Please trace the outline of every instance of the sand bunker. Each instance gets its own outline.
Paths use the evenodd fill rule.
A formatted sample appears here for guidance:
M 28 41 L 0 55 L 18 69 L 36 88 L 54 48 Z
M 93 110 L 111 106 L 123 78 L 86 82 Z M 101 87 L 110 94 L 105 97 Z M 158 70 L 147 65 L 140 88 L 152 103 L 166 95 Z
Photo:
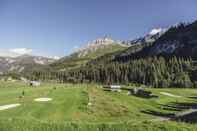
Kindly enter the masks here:
M 180 98 L 181 96 L 174 95 L 166 92 L 160 92 L 160 94 L 172 97 Z
M 52 98 L 36 98 L 38 99 L 34 99 L 34 101 L 41 102 L 53 101 L 52 100 Z
M 6 105 L 0 106 L 0 111 L 5 110 L 12 108 L 14 108 L 20 106 L 22 104 L 8 104 L 10 105 Z

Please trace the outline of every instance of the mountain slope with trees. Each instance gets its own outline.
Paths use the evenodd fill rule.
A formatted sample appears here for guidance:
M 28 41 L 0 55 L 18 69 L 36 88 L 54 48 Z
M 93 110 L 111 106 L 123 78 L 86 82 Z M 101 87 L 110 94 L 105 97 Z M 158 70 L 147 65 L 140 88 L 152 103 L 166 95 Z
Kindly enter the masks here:
M 135 44 L 128 48 L 124 50 L 114 52 L 106 54 L 90 61 L 83 66 L 66 71 L 46 73 L 47 72 L 34 72 L 34 78 L 41 78 L 44 80 L 51 79 L 55 79 L 60 82 L 71 82 L 75 83 L 82 82 L 92 82 L 110 84 L 115 84 L 113 83 L 122 84 L 136 83 L 156 87 L 197 87 L 197 82 L 196 71 L 197 73 L 196 54 L 197 50 L 196 49 L 197 44 L 196 42 L 197 22 L 188 25 L 182 24 L 171 28 L 158 38 L 154 41 L 149 43 Z
M 78 50 L 69 56 L 67 56 L 52 64 L 50 65 L 57 70 L 63 71 L 66 70 L 75 69 L 80 67 L 83 66 L 90 61 L 95 59 L 101 56 L 111 53 L 119 51 L 121 51 L 128 48 L 128 46 L 120 43 L 111 39 L 112 38 L 104 37 L 106 38 L 101 38 L 94 41 L 90 43 L 85 47 Z
M 121 55 L 117 56 L 115 60 L 118 61 L 129 61 L 132 59 L 142 58 L 154 56 L 163 56 L 167 58 L 174 56 L 178 57 L 187 58 L 191 57 L 194 61 L 195 60 L 197 59 L 197 21 L 191 24 L 186 24 L 182 23 L 177 26 L 172 27 L 164 34 L 152 44 L 153 45 L 148 46 L 142 50 L 139 51 L 134 54 L 128 54 L 123 56 Z

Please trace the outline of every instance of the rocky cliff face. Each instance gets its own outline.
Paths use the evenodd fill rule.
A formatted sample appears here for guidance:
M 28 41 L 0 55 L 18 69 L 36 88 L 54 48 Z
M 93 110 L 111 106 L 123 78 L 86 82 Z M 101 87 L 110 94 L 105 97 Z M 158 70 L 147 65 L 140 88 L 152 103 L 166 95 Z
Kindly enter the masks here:
M 60 71 L 64 70 L 68 70 L 77 68 L 81 66 L 83 66 L 90 61 L 106 54 L 112 53 L 118 51 L 124 50 L 124 49 L 128 48 L 128 46 L 123 44 L 120 42 L 114 40 L 108 37 L 103 37 L 105 38 L 100 38 L 92 41 L 90 42 L 84 47 L 77 50 L 72 54 L 63 58 L 56 62 L 51 65 L 53 67 L 56 69 L 60 70 Z
M 123 46 L 127 46 L 123 44 L 121 44 L 121 42 L 116 41 L 108 37 L 103 37 L 105 38 L 100 38 L 95 40 L 88 43 L 87 46 L 84 47 L 79 49 L 74 53 L 72 53 L 76 55 L 77 54 L 79 58 L 84 57 L 89 54 L 98 50 L 99 49 L 103 49 L 103 50 L 108 47 L 111 46 L 116 45 Z

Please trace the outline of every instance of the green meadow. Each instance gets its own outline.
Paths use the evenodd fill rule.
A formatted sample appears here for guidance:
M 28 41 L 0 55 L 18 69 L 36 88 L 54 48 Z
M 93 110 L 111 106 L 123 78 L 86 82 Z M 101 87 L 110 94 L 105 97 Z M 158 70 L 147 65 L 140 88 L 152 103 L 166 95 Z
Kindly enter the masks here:
M 3 110 L 0 110 L 0 131 L 68 131 L 118 131 L 154 131 L 161 130 L 163 131 L 184 130 L 188 131 L 197 129 L 197 125 L 186 120 L 167 120 L 168 117 L 174 114 L 180 113 L 197 107 L 197 89 L 180 89 L 172 88 L 160 89 L 146 88 L 150 91 L 157 97 L 149 98 L 144 98 L 128 95 L 126 90 L 119 92 L 112 92 L 104 91 L 101 85 L 91 84 L 65 84 L 45 83 L 38 87 L 31 87 L 24 83 L 20 82 L 1 82 L 0 87 L 0 106 L 19 103 L 21 105 L 17 107 Z M 52 98 L 52 101 L 40 102 L 34 100 L 38 98 Z M 174 97 L 161 94 L 161 92 L 165 92 L 181 97 Z M 197 118 L 193 115 L 192 120 L 194 123 Z

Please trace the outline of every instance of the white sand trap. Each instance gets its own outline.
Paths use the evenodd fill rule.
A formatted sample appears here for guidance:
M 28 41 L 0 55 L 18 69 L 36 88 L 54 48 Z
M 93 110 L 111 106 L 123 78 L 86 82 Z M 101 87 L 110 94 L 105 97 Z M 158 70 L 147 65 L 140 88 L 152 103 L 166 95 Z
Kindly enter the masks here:
M 174 95 L 170 93 L 164 92 L 160 92 L 160 94 L 172 97 L 180 98 L 181 96 Z
M 12 108 L 14 108 L 20 106 L 22 104 L 9 104 L 11 105 L 6 105 L 0 106 L 0 111 L 5 110 Z
M 52 98 L 36 98 L 38 99 L 34 99 L 34 101 L 41 102 L 53 101 L 52 100 Z
M 88 106 L 92 106 L 92 103 L 90 102 L 89 101 Z

